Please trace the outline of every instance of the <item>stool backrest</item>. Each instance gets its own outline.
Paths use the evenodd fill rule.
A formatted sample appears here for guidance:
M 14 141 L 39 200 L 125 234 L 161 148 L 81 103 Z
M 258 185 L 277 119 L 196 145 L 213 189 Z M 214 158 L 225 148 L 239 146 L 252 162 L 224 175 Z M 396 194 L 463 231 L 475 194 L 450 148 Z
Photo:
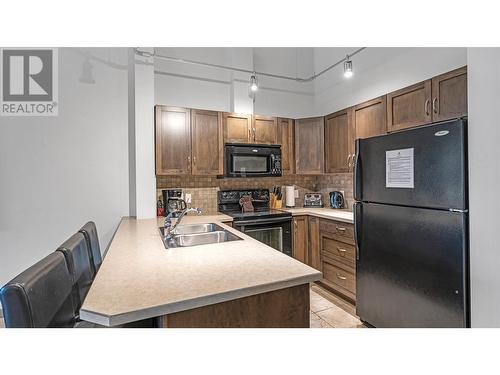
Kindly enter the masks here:
M 93 265 L 94 265 L 95 272 L 96 274 L 102 262 L 102 258 L 96 226 L 94 222 L 90 221 L 83 226 L 83 227 L 78 231 L 84 235 L 87 242 L 88 247 L 90 248 Z
M 73 291 L 75 311 L 75 316 L 78 316 L 80 308 L 92 284 L 95 274 L 90 255 L 90 251 L 84 236 L 82 233 L 78 232 L 65 241 L 57 250 L 63 254 L 67 264 L 68 268 L 73 280 Z
M 23 328 L 74 327 L 75 321 L 74 308 L 72 294 L 72 277 L 68 270 L 64 256 L 59 252 L 54 252 L 24 271 L 0 289 L 0 299 L 2 304 L 5 323 L 6 328 Z

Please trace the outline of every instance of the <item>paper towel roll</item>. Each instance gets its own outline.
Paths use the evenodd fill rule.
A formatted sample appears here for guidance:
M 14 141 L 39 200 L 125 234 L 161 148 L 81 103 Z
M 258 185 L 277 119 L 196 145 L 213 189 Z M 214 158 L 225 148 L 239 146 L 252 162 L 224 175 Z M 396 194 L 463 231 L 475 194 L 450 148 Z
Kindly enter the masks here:
M 286 207 L 293 208 L 291 207 L 295 207 L 295 199 L 294 186 L 286 186 L 285 193 L 285 199 Z

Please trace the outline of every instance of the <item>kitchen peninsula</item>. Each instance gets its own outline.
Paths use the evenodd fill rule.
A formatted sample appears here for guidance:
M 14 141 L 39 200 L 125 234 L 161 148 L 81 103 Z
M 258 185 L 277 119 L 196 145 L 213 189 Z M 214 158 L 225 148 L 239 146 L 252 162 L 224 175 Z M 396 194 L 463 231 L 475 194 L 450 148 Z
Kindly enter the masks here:
M 137 220 L 133 218 L 123 218 L 115 235 L 100 269 L 80 311 L 81 319 L 106 326 L 113 326 L 149 318 L 157 317 L 161 327 L 309 327 L 309 283 L 321 279 L 321 272 L 275 250 L 223 223 L 231 221 L 231 217 L 224 215 L 202 216 L 186 216 L 182 224 L 207 223 L 216 223 L 242 239 L 237 241 L 188 247 L 165 249 L 158 228 L 162 223 L 161 219 Z

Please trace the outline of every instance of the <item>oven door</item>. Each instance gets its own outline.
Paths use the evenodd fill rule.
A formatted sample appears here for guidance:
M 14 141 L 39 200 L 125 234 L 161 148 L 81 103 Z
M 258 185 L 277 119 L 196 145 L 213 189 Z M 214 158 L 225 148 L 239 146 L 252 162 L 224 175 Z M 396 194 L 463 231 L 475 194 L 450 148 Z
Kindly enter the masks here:
M 281 157 L 279 146 L 268 146 L 250 145 L 246 146 L 238 145 L 226 144 L 225 149 L 225 177 L 254 177 L 277 176 L 281 176 L 281 170 L 280 161 Z
M 234 227 L 242 232 L 255 239 L 269 246 L 292 257 L 291 219 L 290 217 L 282 218 L 257 219 L 251 220 L 242 220 L 233 222 Z

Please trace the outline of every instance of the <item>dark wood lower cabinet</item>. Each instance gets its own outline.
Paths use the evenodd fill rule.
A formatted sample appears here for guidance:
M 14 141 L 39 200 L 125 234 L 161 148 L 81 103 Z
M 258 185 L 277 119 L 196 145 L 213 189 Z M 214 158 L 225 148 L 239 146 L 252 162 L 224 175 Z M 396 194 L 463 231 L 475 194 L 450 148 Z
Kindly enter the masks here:
M 163 328 L 310 328 L 310 306 L 309 283 L 297 286 L 278 290 L 233 300 L 170 314 L 161 317 Z
M 309 238 L 308 240 L 309 244 L 308 249 L 307 264 L 312 267 L 316 269 L 321 271 L 321 259 L 319 242 L 320 240 L 319 219 L 318 217 L 308 216 L 308 222 Z
M 351 304 L 355 304 L 356 296 L 356 255 L 354 237 L 354 225 L 334 220 L 320 218 L 313 216 L 300 215 L 293 218 L 294 226 L 293 257 L 322 272 L 323 276 L 321 284 Z
M 292 253 L 294 258 L 304 263 L 307 263 L 308 247 L 309 238 L 308 223 L 308 216 L 305 215 L 301 216 L 297 216 L 293 217 L 293 251 Z
M 321 219 L 320 224 L 319 244 L 321 255 L 321 263 L 323 275 L 322 283 L 334 292 L 353 304 L 355 304 L 356 296 L 356 258 L 354 240 L 354 225 L 347 223 L 339 222 L 331 220 Z

